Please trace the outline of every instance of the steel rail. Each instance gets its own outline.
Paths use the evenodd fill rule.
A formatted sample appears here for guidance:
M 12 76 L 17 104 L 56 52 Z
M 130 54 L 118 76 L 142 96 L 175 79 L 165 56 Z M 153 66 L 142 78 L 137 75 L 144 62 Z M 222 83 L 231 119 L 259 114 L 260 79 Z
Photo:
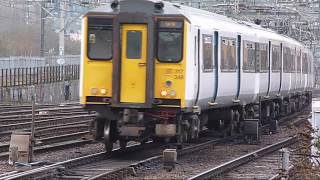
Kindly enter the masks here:
M 161 163 L 162 159 L 162 155 L 156 155 L 158 156 L 151 157 L 142 161 L 129 165 L 126 167 L 120 168 L 107 172 L 97 175 L 93 177 L 89 178 L 89 180 L 108 179 L 125 179 L 125 177 L 132 175 L 135 171 L 137 169 L 140 167 L 146 166 L 149 164 Z M 179 157 L 196 152 L 200 150 L 202 150 L 210 146 L 219 144 L 228 141 L 233 138 L 235 138 L 234 136 L 232 137 L 223 138 L 221 139 L 209 140 L 199 144 L 194 145 L 181 149 L 180 148 L 177 152 L 177 156 Z
M 90 124 L 91 120 L 78 120 L 80 121 L 63 124 L 62 124 L 51 126 L 37 127 L 36 130 L 36 137 L 39 136 L 43 136 L 47 135 L 49 131 L 50 132 L 57 131 L 62 131 L 63 129 L 67 130 L 73 128 L 79 128 L 79 130 L 80 130 L 85 127 L 89 127 L 89 122 Z M 2 142 L 5 142 L 10 140 L 10 136 L 12 133 L 12 131 L 6 131 L 4 132 L 0 132 L 0 138 Z M 19 129 L 19 131 L 30 131 L 30 129 Z M 41 134 L 45 134 L 45 135 L 41 135 Z
M 32 105 L 30 104 L 19 105 L 15 104 L 0 104 L 0 109 L 24 109 L 24 108 L 28 109 L 32 107 Z M 40 108 L 45 108 L 56 107 L 60 107 L 77 106 L 82 106 L 78 103 L 62 104 L 37 104 L 36 102 L 36 106 Z
M 230 171 L 235 168 L 242 165 L 259 158 L 271 153 L 284 147 L 290 146 L 292 144 L 296 143 L 298 140 L 297 135 L 293 137 L 289 138 L 277 143 L 263 148 L 253 152 L 230 161 L 208 170 L 189 178 L 188 180 L 197 180 L 208 179 L 216 177 Z
M 9 180 L 16 179 L 14 180 L 39 179 L 52 179 L 56 176 L 60 174 L 62 169 L 67 169 L 78 166 L 86 164 L 92 162 L 100 161 L 110 157 L 112 157 L 105 152 L 99 152 L 101 153 L 97 153 L 77 158 L 65 161 L 42 167 L 31 170 L 2 177 L 0 177 L 0 180 Z M 121 148 L 114 149 L 112 155 L 116 156 L 121 154 L 122 153 L 128 153 L 133 151 L 137 151 L 142 149 L 149 148 L 155 146 L 155 143 L 148 142 L 144 144 L 136 144 L 128 146 L 126 149 L 119 149 Z
M 77 102 L 72 102 L 68 103 L 54 104 L 48 104 L 36 103 L 37 106 L 51 107 L 54 106 L 68 106 L 81 105 Z M 18 105 L 13 103 L 11 104 L 0 104 L 0 108 L 13 107 L 31 107 L 31 104 L 18 104 Z
M 54 143 L 66 141 L 71 140 L 78 138 L 79 138 L 83 137 L 91 132 L 87 131 L 81 131 L 83 132 L 78 132 L 74 133 L 66 134 L 55 136 L 43 138 L 38 138 L 37 137 L 35 146 L 42 146 Z M 0 153 L 7 152 L 8 152 L 10 145 L 11 144 L 0 144 Z M 4 154 L 0 154 L 0 158 L 2 155 Z
M 90 178 L 89 177 L 90 180 L 103 179 L 103 178 L 108 179 L 114 179 L 115 177 L 119 179 L 124 179 L 125 177 L 135 173 L 135 169 L 139 168 L 139 166 L 145 166 L 145 164 L 152 163 L 160 163 L 162 159 L 161 155 L 157 156 L 155 156 L 131 165 L 127 167 L 122 168 L 113 170 L 113 171 L 103 173 Z M 221 142 L 226 141 L 226 137 L 225 139 L 218 140 L 214 140 L 199 144 L 195 145 L 196 146 L 186 148 L 181 150 L 178 150 L 177 155 L 178 157 L 186 154 L 190 154 L 199 150 L 206 148 L 208 145 L 219 144 L 219 140 Z M 286 122 L 292 118 L 296 117 L 299 115 L 303 114 L 304 109 L 300 111 L 292 114 L 293 115 L 282 117 L 280 123 L 282 124 Z M 264 129 L 269 128 L 268 124 L 267 126 L 263 126 L 262 129 Z M 303 121 L 299 120 L 297 121 L 299 124 Z M 232 136 L 227 138 L 227 139 L 231 139 L 235 137 L 232 137 Z M 293 122 L 294 125 L 297 122 Z
M 62 110 L 61 109 L 57 110 L 54 110 L 50 111 L 38 109 L 38 110 L 36 115 L 41 116 L 46 116 L 54 114 L 69 114 L 74 112 L 75 113 L 80 112 L 87 113 L 89 112 L 79 108 L 73 109 L 69 109 L 67 108 Z M 2 119 L 13 118 L 17 116 L 22 117 L 28 117 L 32 115 L 32 112 L 20 113 L 22 114 L 16 113 L 14 114 L 9 111 L 10 112 L 2 113 L 2 114 L 0 118 Z M 46 114 L 42 112 L 46 112 L 48 114 Z M 44 114 L 41 114 L 42 113 Z
M 76 120 L 90 119 L 91 118 L 95 117 L 95 115 L 89 115 L 85 114 L 87 115 L 82 115 L 72 116 L 66 117 L 54 118 L 43 120 L 37 121 L 36 126 L 37 127 L 50 126 L 60 124 L 70 123 Z M 7 131 L 20 129 L 29 128 L 31 124 L 31 122 L 24 122 L 26 123 L 21 123 L 5 125 L 0 125 L 0 132 L 3 131 Z
M 106 156 L 105 152 L 95 154 L 86 156 L 75 159 L 70 160 L 39 168 L 25 172 L 16 174 L 9 176 L 5 177 L 5 179 L 31 179 L 35 178 L 37 179 L 54 177 L 59 174 L 58 170 L 59 171 L 63 169 L 67 169 L 89 163 L 101 160 L 105 160 Z M 124 168 L 114 170 L 110 172 L 98 175 L 90 179 L 99 179 L 103 177 L 111 177 L 113 178 L 120 174 L 124 175 L 129 173 L 131 174 L 134 170 L 140 166 L 143 166 L 149 163 L 158 162 L 162 160 L 162 156 L 158 155 L 160 156 L 155 156 L 145 160 L 130 165 Z M 197 151 L 206 147 L 206 146 L 199 144 L 193 148 L 189 147 L 178 151 L 178 156 L 180 156 Z M 206 142 L 207 145 L 212 145 L 212 143 Z M 123 151 L 128 152 L 129 147 Z M 295 136 L 291 139 L 296 141 Z M 298 114 L 296 113 L 291 116 L 295 116 Z M 118 148 L 118 152 L 122 152 Z M 255 153 L 253 156 L 257 156 Z M 235 138 L 233 137 L 227 137 L 230 138 Z M 212 140 L 215 141 L 217 140 Z
M 45 111 L 61 111 L 70 110 L 83 109 L 83 107 L 79 106 L 58 106 L 60 107 L 46 108 L 41 108 L 36 110 L 36 112 Z M 15 115 L 19 114 L 23 114 L 30 113 L 31 115 L 31 107 L 30 110 L 20 110 L 4 112 L 0 112 L 0 116 L 12 114 Z
M 89 114 L 85 112 L 68 112 L 70 113 L 59 114 L 61 113 L 57 114 L 41 115 L 36 115 L 36 122 L 43 120 L 49 120 L 55 118 L 62 118 L 70 116 L 73 116 L 78 115 L 76 116 L 83 115 L 90 115 L 94 116 L 94 114 Z M 8 118 L 4 117 L 0 117 L 0 124 L 3 125 L 7 125 L 23 123 L 31 121 L 32 116 L 31 115 L 27 117 L 17 116 L 11 116 Z
M 79 145 L 86 144 L 92 142 L 92 140 L 82 139 L 79 139 L 75 140 L 67 141 L 55 143 L 41 146 L 37 146 L 34 148 L 34 152 L 40 152 L 47 151 L 53 149 L 57 150 L 57 149 L 69 147 Z M 8 151 L 3 153 L 0 153 L 0 159 L 7 158 L 9 155 Z
M 125 177 L 135 174 L 135 170 L 139 168 L 141 166 L 145 166 L 148 164 L 161 163 L 162 159 L 161 155 L 157 156 L 155 156 L 139 162 L 134 164 L 129 165 L 129 166 L 107 172 L 102 173 L 93 177 L 89 178 L 90 180 L 103 179 L 125 179 Z M 219 142 L 227 141 L 227 139 L 232 139 L 236 137 L 232 136 L 230 137 L 218 140 L 213 140 L 195 145 L 196 146 L 189 147 L 178 151 L 177 153 L 178 157 L 183 155 L 190 154 L 199 150 L 204 149 L 210 145 L 219 144 Z M 292 115 L 281 118 L 281 124 L 285 123 L 286 122 L 292 118 L 297 116 L 303 113 L 303 109 L 302 111 L 294 113 Z M 261 128 L 264 129 L 269 127 L 265 126 Z M 298 122 L 301 123 L 301 120 Z

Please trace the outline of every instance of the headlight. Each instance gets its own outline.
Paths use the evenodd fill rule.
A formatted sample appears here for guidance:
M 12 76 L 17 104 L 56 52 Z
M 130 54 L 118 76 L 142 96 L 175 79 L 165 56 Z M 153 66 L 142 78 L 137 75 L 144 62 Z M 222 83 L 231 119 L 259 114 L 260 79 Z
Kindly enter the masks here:
M 106 95 L 107 94 L 107 90 L 105 89 L 101 89 L 100 92 L 102 95 Z
M 170 96 L 173 97 L 177 96 L 176 95 L 176 91 L 175 90 L 171 90 L 170 92 Z
M 91 94 L 96 95 L 98 94 L 98 89 L 96 88 L 91 88 Z
M 161 91 L 161 96 L 165 97 L 166 95 L 167 97 L 167 92 L 164 90 Z

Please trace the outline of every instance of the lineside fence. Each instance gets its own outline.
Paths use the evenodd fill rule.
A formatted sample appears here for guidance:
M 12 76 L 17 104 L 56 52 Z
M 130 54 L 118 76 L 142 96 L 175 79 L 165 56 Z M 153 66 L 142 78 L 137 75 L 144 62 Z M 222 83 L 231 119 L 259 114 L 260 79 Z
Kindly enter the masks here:
M 30 104 L 33 97 L 35 98 L 37 103 L 49 103 L 78 102 L 79 100 L 80 55 L 65 55 L 62 62 L 59 56 L 48 56 L 42 57 L 26 56 L 22 56 L 0 57 L 0 104 Z M 63 62 L 63 65 L 59 64 Z
M 52 83 L 67 81 L 78 80 L 80 73 L 80 65 L 76 64 L 74 65 L 52 66 L 34 67 L 2 69 L 0 69 L 0 87 L 14 87 L 27 86 Z

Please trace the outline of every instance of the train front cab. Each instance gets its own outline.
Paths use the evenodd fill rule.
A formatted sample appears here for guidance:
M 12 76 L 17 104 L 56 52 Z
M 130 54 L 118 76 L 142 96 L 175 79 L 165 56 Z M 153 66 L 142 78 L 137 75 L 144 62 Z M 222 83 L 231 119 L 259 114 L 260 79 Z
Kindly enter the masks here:
M 104 15 L 89 15 L 83 18 L 82 64 L 81 89 L 80 88 L 81 99 L 81 103 L 87 108 L 98 112 L 99 116 L 94 124 L 95 130 L 95 135 L 97 139 L 104 139 L 107 150 L 111 150 L 113 142 L 120 139 L 120 144 L 125 145 L 128 140 L 144 141 L 151 137 L 171 138 L 176 136 L 178 130 L 176 126 L 177 116 L 184 108 L 185 88 L 185 78 L 186 54 L 185 50 L 186 44 L 186 31 L 188 24 L 183 17 L 137 17 L 129 19 L 125 19 L 129 15 L 123 16 L 120 14 L 116 16 Z

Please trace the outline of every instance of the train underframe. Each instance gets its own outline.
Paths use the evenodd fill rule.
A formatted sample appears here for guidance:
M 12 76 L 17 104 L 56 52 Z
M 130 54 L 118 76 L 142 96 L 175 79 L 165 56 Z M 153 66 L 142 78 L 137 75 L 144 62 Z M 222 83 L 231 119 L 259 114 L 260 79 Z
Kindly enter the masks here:
M 215 108 L 205 111 L 182 112 L 179 108 L 170 108 L 142 109 L 126 109 L 91 107 L 91 109 L 97 111 L 99 114 L 92 125 L 92 133 L 96 140 L 103 141 L 108 152 L 112 150 L 114 143 L 118 141 L 121 148 L 125 148 L 128 141 L 137 141 L 143 143 L 149 140 L 165 142 L 176 142 L 178 146 L 188 142 L 197 140 L 200 133 L 205 130 L 216 133 L 221 136 L 229 136 L 235 134 L 242 135 L 247 142 L 259 142 L 261 131 L 261 127 L 269 124 L 268 133 L 276 133 L 278 120 L 282 117 L 298 112 L 312 102 L 312 92 L 305 92 L 300 94 L 294 94 L 288 97 L 270 98 L 261 97 L 257 102 L 245 105 L 236 104 L 227 108 Z

